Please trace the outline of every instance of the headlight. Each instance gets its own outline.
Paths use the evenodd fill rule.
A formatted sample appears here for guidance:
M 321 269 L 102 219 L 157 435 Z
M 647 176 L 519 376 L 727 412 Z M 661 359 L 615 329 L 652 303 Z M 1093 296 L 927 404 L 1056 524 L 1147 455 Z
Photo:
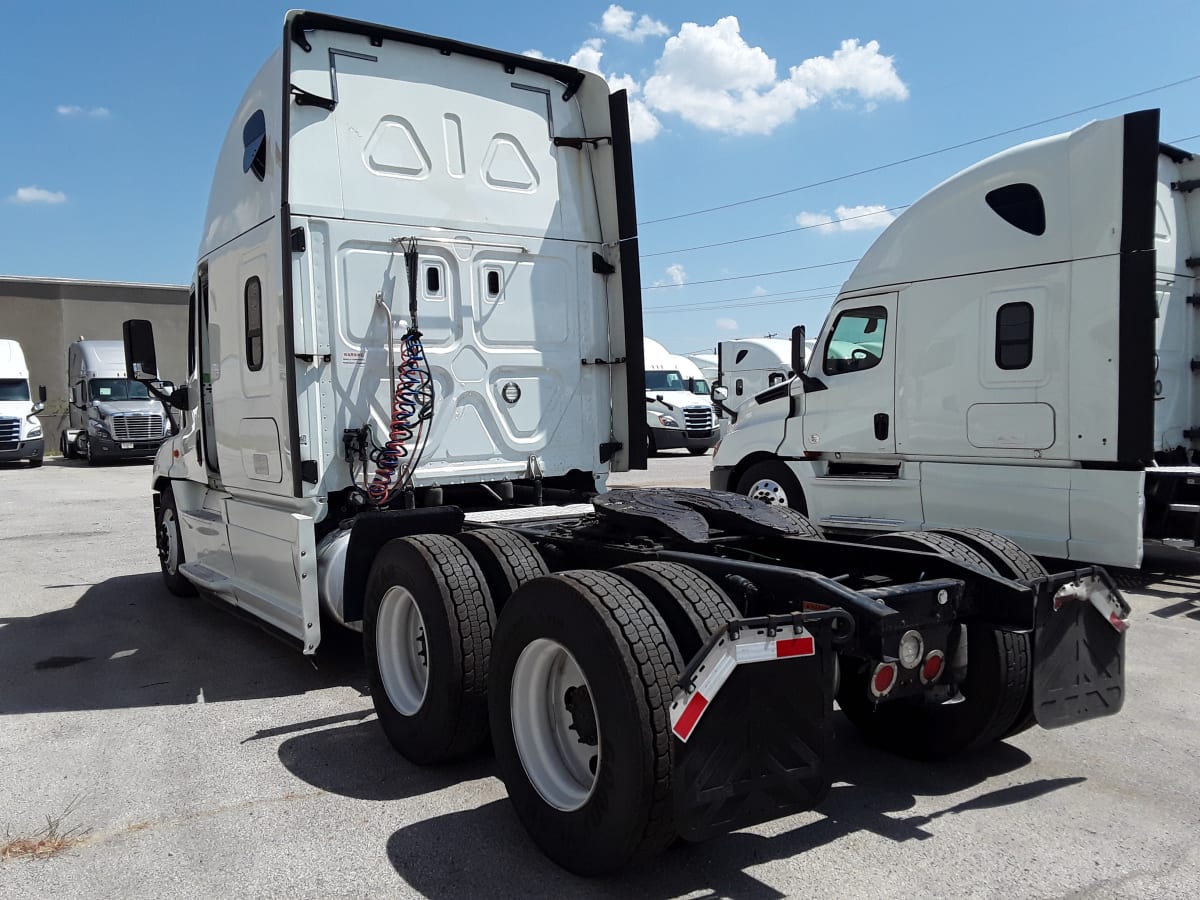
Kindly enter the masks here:
M 105 424 L 96 420 L 89 420 L 89 430 L 98 433 L 107 435 L 109 433 Z
M 42 436 L 43 432 L 42 428 L 40 427 L 35 427 L 30 430 L 27 435 L 27 438 L 30 439 L 38 438 Z
M 661 425 L 668 428 L 678 428 L 679 426 L 677 420 L 670 415 L 662 414 L 658 414 L 658 418 Z

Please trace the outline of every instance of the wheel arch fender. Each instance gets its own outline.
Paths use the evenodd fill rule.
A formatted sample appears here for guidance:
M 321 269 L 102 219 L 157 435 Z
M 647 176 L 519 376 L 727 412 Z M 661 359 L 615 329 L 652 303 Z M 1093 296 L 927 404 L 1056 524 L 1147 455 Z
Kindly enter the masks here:
M 461 531 L 464 519 L 463 511 L 457 507 L 442 506 L 425 508 L 362 512 L 354 519 L 345 558 L 345 568 L 342 584 L 342 612 L 345 623 L 361 621 L 363 617 L 364 597 L 368 577 L 375 559 L 381 548 L 392 539 L 424 534 L 438 534 L 453 535 Z

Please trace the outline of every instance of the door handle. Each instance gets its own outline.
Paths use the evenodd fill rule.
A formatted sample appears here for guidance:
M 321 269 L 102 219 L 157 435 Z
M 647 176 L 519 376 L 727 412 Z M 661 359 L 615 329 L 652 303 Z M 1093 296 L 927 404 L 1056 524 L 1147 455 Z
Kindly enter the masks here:
M 881 441 L 887 440 L 889 432 L 889 415 L 885 413 L 878 413 L 874 415 L 874 433 L 876 440 Z

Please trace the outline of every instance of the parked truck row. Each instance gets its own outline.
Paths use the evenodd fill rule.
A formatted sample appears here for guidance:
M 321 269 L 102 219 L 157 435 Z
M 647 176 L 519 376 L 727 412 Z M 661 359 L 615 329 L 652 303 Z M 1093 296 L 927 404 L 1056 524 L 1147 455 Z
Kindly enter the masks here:
M 889 534 L 864 543 L 832 539 L 799 511 L 716 490 L 605 490 L 609 472 L 645 467 L 651 399 L 680 408 L 650 376 L 679 367 L 653 368 L 643 342 L 635 207 L 626 98 L 597 76 L 557 63 L 313 12 L 289 12 L 279 47 L 246 90 L 220 150 L 190 300 L 189 380 L 169 395 L 159 387 L 150 323 L 125 323 L 126 372 L 169 406 L 175 424 L 155 459 L 151 488 L 157 550 L 169 590 L 200 592 L 248 612 L 310 654 L 330 627 L 360 627 L 373 702 L 386 737 L 410 761 L 437 764 L 494 746 L 498 770 L 523 827 L 550 858 L 578 874 L 606 873 L 682 840 L 696 840 L 818 805 L 829 789 L 833 703 L 883 749 L 932 759 L 971 751 L 1035 725 L 1055 727 L 1117 712 L 1123 700 L 1126 605 L 1104 569 L 1089 566 L 1053 575 L 1013 542 L 977 529 Z M 857 347 L 890 335 L 878 316 L 859 317 Z M 1124 230 L 1121 204 L 1095 209 L 1105 229 Z M 1140 231 L 1111 251 L 1122 259 L 1142 251 Z M 953 394 L 927 384 L 928 403 L 951 402 Z M 866 306 L 896 312 L 886 297 Z

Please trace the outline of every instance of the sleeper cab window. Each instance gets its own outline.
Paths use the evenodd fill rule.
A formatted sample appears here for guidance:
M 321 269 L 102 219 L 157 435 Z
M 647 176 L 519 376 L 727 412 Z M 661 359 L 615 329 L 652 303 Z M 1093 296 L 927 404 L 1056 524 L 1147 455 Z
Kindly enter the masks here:
M 266 168 L 266 124 L 263 110 L 257 110 L 248 118 L 243 127 L 243 172 L 252 173 L 260 181 L 265 180 Z
M 995 362 L 1001 370 L 1013 370 L 1026 368 L 1033 360 L 1033 339 L 1034 313 L 1032 305 L 1027 302 L 1014 302 L 999 306 L 996 316 Z
M 839 315 L 826 343 L 822 369 L 829 376 L 869 369 L 879 364 L 882 358 L 886 333 L 887 311 L 882 305 L 846 310 Z
M 424 278 L 424 295 L 425 299 L 437 300 L 445 298 L 445 280 L 443 268 L 441 262 L 427 262 L 423 264 Z
M 263 328 L 261 282 L 256 275 L 247 280 L 244 291 L 245 318 L 246 362 L 250 371 L 260 371 L 263 364 Z
M 1041 194 L 1035 186 L 1027 183 L 1016 183 L 997 188 L 987 193 L 985 199 L 989 207 L 998 215 L 1011 225 L 1029 234 L 1036 236 L 1044 235 L 1046 228 L 1045 205 Z

